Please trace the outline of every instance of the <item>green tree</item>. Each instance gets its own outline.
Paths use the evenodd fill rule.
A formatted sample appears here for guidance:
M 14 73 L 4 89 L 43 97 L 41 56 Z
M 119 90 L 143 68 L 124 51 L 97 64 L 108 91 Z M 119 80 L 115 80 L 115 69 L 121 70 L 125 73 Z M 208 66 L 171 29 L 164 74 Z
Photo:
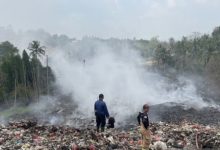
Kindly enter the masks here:
M 18 50 L 15 46 L 14 48 L 14 45 L 7 41 L 3 42 L 0 44 L 0 61 L 4 60 L 2 59 L 7 59 L 8 57 L 13 56 L 17 54 L 18 54 Z
M 157 62 L 158 66 L 162 68 L 164 71 L 165 69 L 166 66 L 170 66 L 172 63 L 172 59 L 170 51 L 170 49 L 168 49 L 164 46 L 161 44 L 159 44 L 156 49 L 155 52 L 155 59 Z
M 25 74 L 24 78 L 26 86 L 34 87 L 33 86 L 33 82 L 32 69 L 29 55 L 27 53 L 24 49 L 22 55 L 23 66 L 24 76 Z
M 39 103 L 40 92 L 41 94 L 40 88 L 41 90 L 40 77 L 40 70 L 41 64 L 38 58 L 42 56 L 43 55 L 45 55 L 45 48 L 46 50 L 45 46 L 41 46 L 39 41 L 33 41 L 29 44 L 28 48 L 30 51 L 30 55 L 32 56 L 32 60 L 33 74 L 33 79 L 35 79 L 34 84 L 35 82 L 35 86 L 37 90 L 37 97 Z
M 28 49 L 30 50 L 30 54 L 32 57 L 36 57 L 37 58 L 43 56 L 41 55 L 45 55 L 45 48 L 46 50 L 45 46 L 41 46 L 39 41 L 33 41 L 29 44 Z
M 14 105 L 16 105 L 17 101 L 17 87 L 18 85 L 23 83 L 24 79 L 23 81 L 22 63 L 22 60 L 20 56 L 21 55 L 14 55 L 16 56 L 11 56 L 6 59 L 4 59 L 2 64 L 1 69 L 4 74 L 6 78 L 5 79 L 4 86 L 6 94 L 7 92 L 7 97 L 10 98 L 13 94 L 14 98 Z

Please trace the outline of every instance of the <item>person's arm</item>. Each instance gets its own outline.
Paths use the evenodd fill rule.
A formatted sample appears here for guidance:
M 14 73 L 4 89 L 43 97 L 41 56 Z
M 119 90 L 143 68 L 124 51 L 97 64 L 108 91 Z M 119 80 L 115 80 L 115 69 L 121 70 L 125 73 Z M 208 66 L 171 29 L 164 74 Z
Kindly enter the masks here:
M 109 118 L 109 114 L 108 109 L 106 104 L 104 102 L 105 115 L 108 119 Z
M 96 101 L 94 105 L 94 111 L 96 115 Z
M 141 114 L 140 111 L 137 117 L 138 124 L 140 125 L 141 121 Z

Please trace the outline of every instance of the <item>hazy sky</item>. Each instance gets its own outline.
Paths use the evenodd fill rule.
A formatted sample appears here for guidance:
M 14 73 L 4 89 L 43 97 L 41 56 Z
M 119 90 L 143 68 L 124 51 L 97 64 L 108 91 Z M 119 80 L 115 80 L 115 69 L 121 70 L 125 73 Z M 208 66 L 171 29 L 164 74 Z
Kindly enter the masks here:
M 110 37 L 129 38 L 146 38 L 148 39 L 154 36 L 158 36 L 162 39 L 167 39 L 171 37 L 179 38 L 183 35 L 188 35 L 195 31 L 205 33 L 210 33 L 214 27 L 220 25 L 220 0 L 0 0 L 0 26 L 6 27 L 11 25 L 16 31 L 21 30 L 25 31 L 31 29 L 43 29 L 51 33 L 66 34 L 72 37 L 80 38 L 86 35 L 106 38 Z

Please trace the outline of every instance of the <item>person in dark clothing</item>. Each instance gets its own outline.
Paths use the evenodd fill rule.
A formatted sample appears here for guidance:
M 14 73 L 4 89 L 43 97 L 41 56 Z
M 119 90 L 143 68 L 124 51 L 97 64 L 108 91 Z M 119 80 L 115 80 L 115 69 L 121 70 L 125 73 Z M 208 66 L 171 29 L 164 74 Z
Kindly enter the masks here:
M 143 112 L 139 112 L 139 115 L 137 117 L 138 123 L 140 126 L 140 130 L 142 137 L 142 150 L 149 150 L 149 148 L 151 141 L 151 133 L 149 129 L 149 120 L 148 115 L 149 107 L 146 103 L 144 106 L 143 104 Z
M 101 127 L 101 132 L 104 132 L 106 123 L 106 118 L 109 118 L 109 114 L 106 104 L 103 100 L 104 99 L 104 95 L 102 93 L 101 95 L 100 93 L 99 98 L 95 103 L 94 107 L 96 119 L 97 128 L 97 132 L 99 132 L 99 128 Z
M 114 128 L 114 125 L 115 121 L 114 117 L 109 117 L 107 128 Z
M 139 114 L 137 118 L 138 122 L 139 125 L 143 124 L 143 125 L 147 130 L 149 126 L 149 122 L 148 113 L 146 112 L 139 112 Z

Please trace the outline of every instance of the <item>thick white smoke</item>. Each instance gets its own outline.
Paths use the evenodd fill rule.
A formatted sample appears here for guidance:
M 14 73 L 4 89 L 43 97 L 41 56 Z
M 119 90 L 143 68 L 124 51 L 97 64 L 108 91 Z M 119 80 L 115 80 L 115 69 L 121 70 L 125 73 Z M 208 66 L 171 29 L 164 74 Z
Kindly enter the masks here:
M 125 44 L 119 48 L 113 44 L 107 44 L 101 40 L 96 40 L 86 39 L 78 41 L 66 41 L 64 36 L 63 38 L 49 35 L 50 34 L 40 31 L 42 32 L 30 32 L 19 34 L 12 33 L 8 38 L 11 42 L 15 43 L 20 48 L 25 48 L 24 45 L 26 45 L 32 40 L 38 40 L 50 49 L 47 53 L 49 56 L 49 64 L 54 72 L 56 77 L 56 85 L 61 89 L 64 94 L 72 94 L 73 103 L 78 104 L 78 111 L 85 115 L 87 117 L 92 117 L 94 114 L 94 103 L 101 92 L 105 95 L 105 100 L 108 106 L 110 114 L 118 118 L 119 119 L 127 117 L 134 114 L 135 112 L 140 111 L 142 105 L 146 103 L 153 104 L 168 102 L 175 102 L 186 103 L 192 106 L 200 106 L 202 107 L 207 105 L 197 93 L 195 86 L 192 80 L 182 77 L 178 78 L 180 86 L 176 84 L 172 84 L 164 77 L 156 73 L 150 72 L 146 66 L 141 65 L 145 61 L 138 52 L 137 50 L 131 48 Z M 7 37 L 8 31 L 0 39 L 2 41 Z M 60 39 L 64 39 L 64 41 L 60 41 Z
M 168 102 L 175 102 L 186 103 L 191 106 L 197 106 L 198 102 L 201 107 L 206 106 L 201 97 L 197 95 L 195 86 L 191 80 L 181 77 L 178 82 L 181 86 L 169 83 L 167 79 L 156 73 L 150 72 L 146 66 L 140 65 L 145 61 L 138 52 L 139 51 L 130 48 L 126 45 L 120 49 L 116 49 L 111 46 L 95 40 L 87 42 L 79 42 L 80 47 L 77 48 L 73 45 L 78 45 L 76 41 L 68 51 L 62 50 L 56 50 L 51 57 L 51 65 L 56 75 L 57 83 L 64 93 L 69 94 L 71 93 L 74 100 L 78 105 L 78 110 L 88 117 L 92 117 L 94 114 L 94 105 L 99 93 L 103 93 L 110 112 L 114 116 L 120 119 L 134 114 L 134 112 L 140 111 L 142 105 L 146 103 L 153 104 Z M 95 45 L 95 48 L 91 49 L 87 48 L 89 44 Z

